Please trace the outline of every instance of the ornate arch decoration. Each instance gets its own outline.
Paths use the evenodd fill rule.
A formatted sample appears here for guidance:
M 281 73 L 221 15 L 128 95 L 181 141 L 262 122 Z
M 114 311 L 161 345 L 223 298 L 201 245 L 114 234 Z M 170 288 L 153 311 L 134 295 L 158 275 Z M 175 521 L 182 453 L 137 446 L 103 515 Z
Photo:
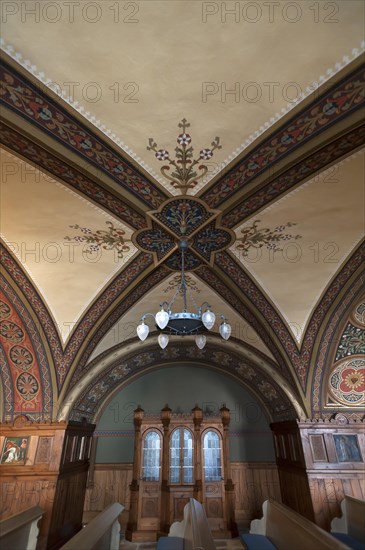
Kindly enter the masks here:
M 84 121 L 82 122 L 66 108 L 64 103 L 51 92 L 47 95 L 37 79 L 28 74 L 18 65 L 7 56 L 8 63 L 3 59 L 0 68 L 0 79 L 2 88 L 1 99 L 2 103 L 72 151 L 112 179 L 128 191 L 136 198 L 151 208 L 157 208 L 168 197 L 165 193 L 149 180 L 136 168 L 118 154 L 101 136 L 97 136 Z
M 0 298 L 0 327 L 1 343 L 0 350 L 2 366 L 1 375 L 3 401 L 3 409 L 0 413 L 4 421 L 12 421 L 16 416 L 24 414 L 33 421 L 51 421 L 53 413 L 54 388 L 55 382 L 51 363 L 44 345 L 44 338 L 38 329 L 34 313 L 30 311 L 18 292 L 10 284 L 2 274 L 0 280 L 1 285 Z
M 85 417 L 93 422 L 98 419 L 103 408 L 116 392 L 136 378 L 153 369 L 167 367 L 179 361 L 214 369 L 233 377 L 250 391 L 262 405 L 270 420 L 304 418 L 306 413 L 296 392 L 286 379 L 279 374 L 274 363 L 255 349 L 234 340 L 227 342 L 222 345 L 218 337 L 213 337 L 211 342 L 202 350 L 197 349 L 193 342 L 189 346 L 186 341 L 182 347 L 179 342 L 173 343 L 164 350 L 155 345 L 147 345 L 135 340 L 123 345 L 118 345 L 100 355 L 92 361 L 90 370 L 66 395 L 60 408 L 59 419 L 79 419 Z
M 332 344 L 329 356 L 329 365 L 323 378 L 322 392 L 322 406 L 329 410 L 347 409 L 364 410 L 365 398 L 365 294 L 353 301 L 350 312 L 341 324 Z
M 311 387 L 311 416 L 324 418 L 330 416 L 339 409 L 350 411 L 356 410 L 356 401 L 362 403 L 362 399 L 358 396 L 363 389 L 361 384 L 362 362 L 365 358 L 365 333 L 361 318 L 361 312 L 357 312 L 364 300 L 363 290 L 365 285 L 365 270 L 358 267 L 344 286 L 344 291 L 338 293 L 332 305 L 330 316 L 326 318 L 326 322 L 322 331 L 317 333 L 320 338 L 312 357 L 313 373 Z M 355 404 L 344 397 L 352 394 L 351 387 L 356 386 L 360 391 L 354 392 Z M 354 372 L 359 372 L 352 381 L 348 379 L 349 385 L 346 384 L 346 377 Z M 330 376 L 335 376 L 331 383 Z M 328 387 L 332 383 L 332 390 Z
M 54 321 L 50 313 L 38 292 L 27 275 L 14 257 L 3 244 L 0 244 L 0 262 L 4 275 L 6 274 L 6 280 L 11 280 L 11 286 L 17 286 L 21 291 L 28 303 L 43 331 L 45 336 L 42 340 L 47 342 L 48 352 L 52 358 L 49 364 L 53 363 L 55 372 L 57 389 L 59 391 L 59 371 L 62 372 L 63 362 L 63 350 L 59 335 Z M 10 288 L 10 284 L 6 282 L 6 283 Z M 24 305 L 22 309 L 26 310 Z

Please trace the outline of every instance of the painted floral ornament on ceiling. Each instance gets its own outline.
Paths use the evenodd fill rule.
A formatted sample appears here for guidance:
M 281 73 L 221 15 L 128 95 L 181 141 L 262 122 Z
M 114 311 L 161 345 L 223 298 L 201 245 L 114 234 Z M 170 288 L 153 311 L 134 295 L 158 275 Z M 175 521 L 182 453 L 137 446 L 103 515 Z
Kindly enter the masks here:
M 88 245 L 86 252 L 91 253 L 100 251 L 101 249 L 108 250 L 114 250 L 117 254 L 118 258 L 123 258 L 124 254 L 130 251 L 130 247 L 124 239 L 125 231 L 119 228 L 115 228 L 113 223 L 110 220 L 105 222 L 109 229 L 107 230 L 98 230 L 93 232 L 91 229 L 76 224 L 70 226 L 71 229 L 80 230 L 81 234 L 72 237 L 68 236 L 64 237 L 66 241 L 78 243 L 84 243 Z
M 175 271 L 181 271 L 181 255 L 178 249 L 179 241 L 187 239 L 188 247 L 185 256 L 186 270 L 193 270 L 200 266 L 202 262 L 212 265 L 215 253 L 224 250 L 233 244 L 235 237 L 234 231 L 220 226 L 220 219 L 221 211 L 209 209 L 203 201 L 194 197 L 181 196 L 169 199 L 156 211 L 147 212 L 148 229 L 137 230 L 132 236 L 132 240 L 136 247 L 154 255 L 155 264 L 165 259 L 166 266 Z
M 353 358 L 342 360 L 334 369 L 329 380 L 329 389 L 335 401 L 346 406 L 357 406 L 365 404 L 365 360 L 360 355 Z
M 222 148 L 220 144 L 220 138 L 216 137 L 211 143 L 211 147 L 201 149 L 199 153 L 199 158 L 194 158 L 194 149 L 191 144 L 192 140 L 191 136 L 185 130 L 191 126 L 185 118 L 177 126 L 183 131 L 178 135 L 177 140 L 178 145 L 175 149 L 175 159 L 171 158 L 169 151 L 162 149 L 158 149 L 158 145 L 153 138 L 149 138 L 149 144 L 147 150 L 155 151 L 155 157 L 160 161 L 169 163 L 162 166 L 161 171 L 162 175 L 171 182 L 172 186 L 180 190 L 182 194 L 186 194 L 188 190 L 195 187 L 200 179 L 201 179 L 208 173 L 208 167 L 202 163 L 209 160 L 213 157 L 213 151 Z M 173 171 L 169 173 L 171 166 Z M 197 170 L 201 171 L 198 174 Z
M 257 249 L 264 247 L 275 252 L 283 250 L 282 245 L 284 242 L 296 240 L 302 238 L 302 236 L 298 234 L 294 235 L 284 232 L 287 229 L 297 224 L 293 222 L 289 222 L 278 226 L 273 229 L 267 228 L 262 228 L 258 227 L 260 220 L 255 220 L 251 225 L 241 230 L 242 237 L 237 238 L 236 245 L 236 249 L 242 252 L 243 257 L 247 257 L 250 249 L 254 248 Z

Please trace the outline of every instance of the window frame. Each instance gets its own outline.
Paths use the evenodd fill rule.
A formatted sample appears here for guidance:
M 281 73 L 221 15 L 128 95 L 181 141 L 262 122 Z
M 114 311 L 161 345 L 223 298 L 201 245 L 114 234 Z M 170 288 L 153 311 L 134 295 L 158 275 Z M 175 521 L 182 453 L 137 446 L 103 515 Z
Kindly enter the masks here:
M 170 435 L 169 442 L 169 485 L 193 485 L 195 477 L 194 445 L 194 434 L 190 428 L 184 425 L 180 425 L 175 427 L 172 431 Z M 173 437 L 176 432 L 179 432 L 179 462 L 178 466 L 174 466 L 179 472 L 179 477 L 178 481 L 172 481 L 171 474 L 172 467 L 171 463 L 172 455 L 172 441 Z M 185 466 L 184 445 L 185 440 L 184 437 L 185 430 L 189 433 L 192 442 L 191 453 L 192 453 L 191 460 L 191 466 Z M 192 475 L 190 481 L 185 481 L 185 474 L 188 469 L 191 470 Z
M 212 427 L 208 427 L 201 433 L 201 441 L 202 463 L 202 477 L 204 483 L 215 482 L 221 482 L 224 478 L 224 474 L 223 451 L 223 444 L 222 435 L 219 430 Z M 206 466 L 205 439 L 210 432 L 214 433 L 217 436 L 219 445 L 216 449 L 219 449 L 219 471 L 220 471 L 219 475 L 216 475 L 214 479 L 207 479 L 206 474 L 207 468 L 217 468 L 217 466 Z
M 152 428 L 147 430 L 143 435 L 142 440 L 142 444 L 141 471 L 141 480 L 147 482 L 161 482 L 161 473 L 162 469 L 161 464 L 162 464 L 163 442 L 163 437 L 160 431 L 156 428 Z M 158 449 L 148 448 L 145 446 L 145 442 L 148 436 L 153 433 L 158 435 L 160 445 L 158 451 L 158 465 L 149 466 L 145 465 L 146 454 L 145 450 L 156 450 Z M 144 473 L 147 468 L 158 469 L 158 479 L 152 478 L 151 480 L 151 476 L 144 476 Z

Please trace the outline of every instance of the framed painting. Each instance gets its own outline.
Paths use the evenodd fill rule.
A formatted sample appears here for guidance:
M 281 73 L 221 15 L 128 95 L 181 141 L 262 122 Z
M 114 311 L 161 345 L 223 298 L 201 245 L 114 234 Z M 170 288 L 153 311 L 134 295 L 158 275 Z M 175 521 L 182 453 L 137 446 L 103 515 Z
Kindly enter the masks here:
M 25 463 L 27 453 L 29 444 L 30 436 L 26 436 L 16 437 L 6 436 L 4 442 L 3 448 L 1 454 L 0 460 L 0 464 L 15 465 L 24 465 Z
M 362 458 L 356 435 L 341 434 L 335 434 L 333 435 L 337 457 L 339 462 L 362 462 Z

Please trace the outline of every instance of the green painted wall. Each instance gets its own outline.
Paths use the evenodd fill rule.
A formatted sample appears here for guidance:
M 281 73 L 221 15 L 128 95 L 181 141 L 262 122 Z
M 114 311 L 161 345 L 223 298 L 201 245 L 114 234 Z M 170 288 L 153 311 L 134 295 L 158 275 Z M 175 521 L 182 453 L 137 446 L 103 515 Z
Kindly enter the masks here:
M 217 372 L 199 367 L 183 365 L 154 370 L 133 382 L 119 392 L 107 406 L 96 427 L 99 438 L 96 460 L 97 463 L 133 463 L 134 432 L 133 419 L 133 411 L 139 404 L 147 413 L 159 413 L 167 402 L 173 412 L 190 412 L 196 403 L 207 412 L 217 412 L 224 402 L 231 412 L 230 437 L 230 445 L 231 461 L 274 461 L 275 457 L 272 436 L 268 421 L 260 405 L 248 391 L 231 378 Z

